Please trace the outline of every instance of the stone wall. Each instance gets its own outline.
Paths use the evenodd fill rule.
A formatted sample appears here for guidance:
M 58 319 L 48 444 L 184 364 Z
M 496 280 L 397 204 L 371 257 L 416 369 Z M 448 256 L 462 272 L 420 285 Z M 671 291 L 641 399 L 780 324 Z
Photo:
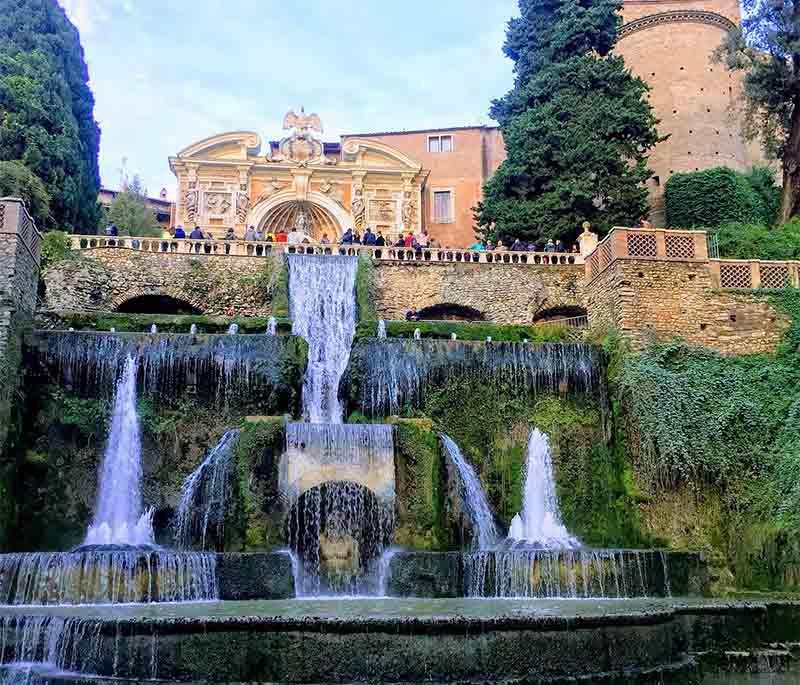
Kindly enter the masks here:
M 789 325 L 788 317 L 764 300 L 746 292 L 714 290 L 708 262 L 659 261 L 639 259 L 617 259 L 585 286 L 585 299 L 591 326 L 608 326 L 618 328 L 637 348 L 654 338 L 666 339 L 679 336 L 691 344 L 709 347 L 724 353 L 739 354 L 773 352 Z
M 135 297 L 146 295 L 164 295 L 182 301 L 205 314 L 236 316 L 265 316 L 273 313 L 272 297 L 268 290 L 277 287 L 281 268 L 280 258 L 248 257 L 217 255 L 154 254 L 123 249 L 105 249 L 83 250 L 78 259 L 65 261 L 48 270 L 44 276 L 46 289 L 45 308 L 50 310 L 113 311 Z
M 36 305 L 37 286 L 39 275 L 39 250 L 40 236 L 21 201 L 4 199 L 0 201 L 0 550 L 7 545 L 7 537 L 13 526 L 13 496 L 7 491 L 16 467 L 9 456 L 9 443 L 15 408 L 15 398 L 19 389 L 22 339 L 24 332 L 31 325 Z
M 385 319 L 401 319 L 411 307 L 420 310 L 434 305 L 451 304 L 476 309 L 489 321 L 502 324 L 528 324 L 546 311 L 553 308 L 583 306 L 582 287 L 584 268 L 578 265 L 542 266 L 491 264 L 437 263 L 418 264 L 378 263 L 375 270 L 376 306 L 378 314 Z

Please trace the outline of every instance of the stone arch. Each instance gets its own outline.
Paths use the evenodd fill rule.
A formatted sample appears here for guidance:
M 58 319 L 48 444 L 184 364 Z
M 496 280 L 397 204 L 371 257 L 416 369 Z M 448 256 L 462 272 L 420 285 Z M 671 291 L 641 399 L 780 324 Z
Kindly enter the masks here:
M 352 216 L 343 206 L 323 193 L 313 191 L 308 193 L 307 202 L 320 208 L 335 221 L 338 228 L 335 236 L 329 236 L 332 241 L 340 236 L 346 228 L 354 224 Z M 299 201 L 293 187 L 277 193 L 255 206 L 248 214 L 247 225 L 252 225 L 260 228 L 271 214 L 279 207 L 288 203 L 295 203 Z
M 708 11 L 687 9 L 663 12 L 645 16 L 627 23 L 622 26 L 619 33 L 619 40 L 639 31 L 645 30 L 661 24 L 682 23 L 692 23 L 705 24 L 717 27 L 726 33 L 733 30 L 737 27 L 731 20 L 717 13 Z
M 474 307 L 467 305 L 447 302 L 430 305 L 418 310 L 419 319 L 424 320 L 455 320 L 482 321 L 486 319 L 484 313 Z
M 589 316 L 586 308 L 578 305 L 564 304 L 559 304 L 544 309 L 536 313 L 533 320 L 534 323 L 540 323 L 565 319 L 570 319 Z
M 142 298 L 154 296 L 158 297 L 169 298 L 178 302 L 184 303 L 200 313 L 205 313 L 207 308 L 206 303 L 200 298 L 189 293 L 178 287 L 152 287 L 150 288 L 138 288 L 128 289 L 115 295 L 111 300 L 110 305 L 114 311 L 118 311 L 127 303 L 138 298 Z

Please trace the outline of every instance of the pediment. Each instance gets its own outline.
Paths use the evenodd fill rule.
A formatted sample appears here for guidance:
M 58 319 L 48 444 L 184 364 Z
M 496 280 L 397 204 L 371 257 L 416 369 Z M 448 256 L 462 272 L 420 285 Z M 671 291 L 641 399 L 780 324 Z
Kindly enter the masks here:
M 363 166 L 385 168 L 408 172 L 419 173 L 422 168 L 422 164 L 396 149 L 382 143 L 367 139 L 352 138 L 344 141 L 342 148 L 343 157 L 345 161 L 357 162 Z
M 197 142 L 185 148 L 178 153 L 178 159 L 230 160 L 235 160 L 239 161 L 246 160 L 249 154 L 257 155 L 261 147 L 261 138 L 257 133 L 244 131 L 236 131 L 210 137 Z

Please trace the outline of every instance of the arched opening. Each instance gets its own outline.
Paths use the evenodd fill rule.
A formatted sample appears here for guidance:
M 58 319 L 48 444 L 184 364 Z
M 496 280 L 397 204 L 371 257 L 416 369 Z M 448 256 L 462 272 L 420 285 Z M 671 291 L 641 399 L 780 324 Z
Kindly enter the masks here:
M 440 320 L 463 321 L 480 321 L 485 320 L 483 313 L 471 307 L 448 303 L 444 303 L 431 306 L 418 311 L 419 320 Z
M 566 320 L 578 320 L 587 318 L 587 309 L 576 305 L 563 305 L 549 308 L 541 311 L 534 316 L 534 323 L 538 324 L 551 323 Z
M 363 485 L 350 481 L 330 481 L 311 488 L 301 495 L 289 513 L 286 523 L 287 538 L 299 564 L 300 585 L 297 589 L 299 594 L 325 594 L 330 592 L 358 594 L 375 587 L 377 583 L 377 565 L 383 552 L 393 539 L 394 513 L 391 507 Z
M 188 302 L 177 298 L 165 295 L 142 295 L 131 298 L 122 303 L 118 306 L 117 311 L 123 313 L 164 314 L 176 315 L 187 314 L 198 315 L 203 313 L 202 311 Z
M 332 213 L 325 208 L 312 202 L 303 202 L 292 200 L 277 205 L 269 210 L 257 227 L 266 234 L 270 233 L 275 234 L 281 230 L 289 233 L 293 228 L 309 237 L 312 241 L 318 241 L 325 237 L 333 243 L 337 242 L 342 232 L 342 228 Z

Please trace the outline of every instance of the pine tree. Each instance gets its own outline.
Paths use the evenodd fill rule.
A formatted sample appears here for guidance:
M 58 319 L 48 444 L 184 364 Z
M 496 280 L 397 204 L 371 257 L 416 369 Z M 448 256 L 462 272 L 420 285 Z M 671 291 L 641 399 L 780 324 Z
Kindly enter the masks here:
M 491 115 L 502 127 L 508 157 L 484 188 L 484 199 L 475 211 L 477 220 L 487 237 L 509 241 L 519 237 L 528 241 L 573 238 L 585 220 L 603 233 L 613 225 L 637 223 L 648 211 L 645 182 L 652 174 L 647 168 L 647 153 L 660 139 L 656 130 L 657 122 L 646 99 L 648 85 L 627 70 L 621 57 L 610 54 L 618 36 L 620 0 L 519 0 L 521 16 L 510 21 L 503 52 L 515 62 L 515 86 L 505 97 L 492 103 Z
M 77 30 L 69 21 L 56 0 L 0 0 L 0 160 L 19 160 L 41 179 L 51 199 L 50 218 L 43 228 L 58 228 L 72 232 L 95 232 L 99 216 L 97 198 L 99 187 L 98 153 L 100 132 L 93 114 L 94 100 L 88 85 L 88 74 Z

